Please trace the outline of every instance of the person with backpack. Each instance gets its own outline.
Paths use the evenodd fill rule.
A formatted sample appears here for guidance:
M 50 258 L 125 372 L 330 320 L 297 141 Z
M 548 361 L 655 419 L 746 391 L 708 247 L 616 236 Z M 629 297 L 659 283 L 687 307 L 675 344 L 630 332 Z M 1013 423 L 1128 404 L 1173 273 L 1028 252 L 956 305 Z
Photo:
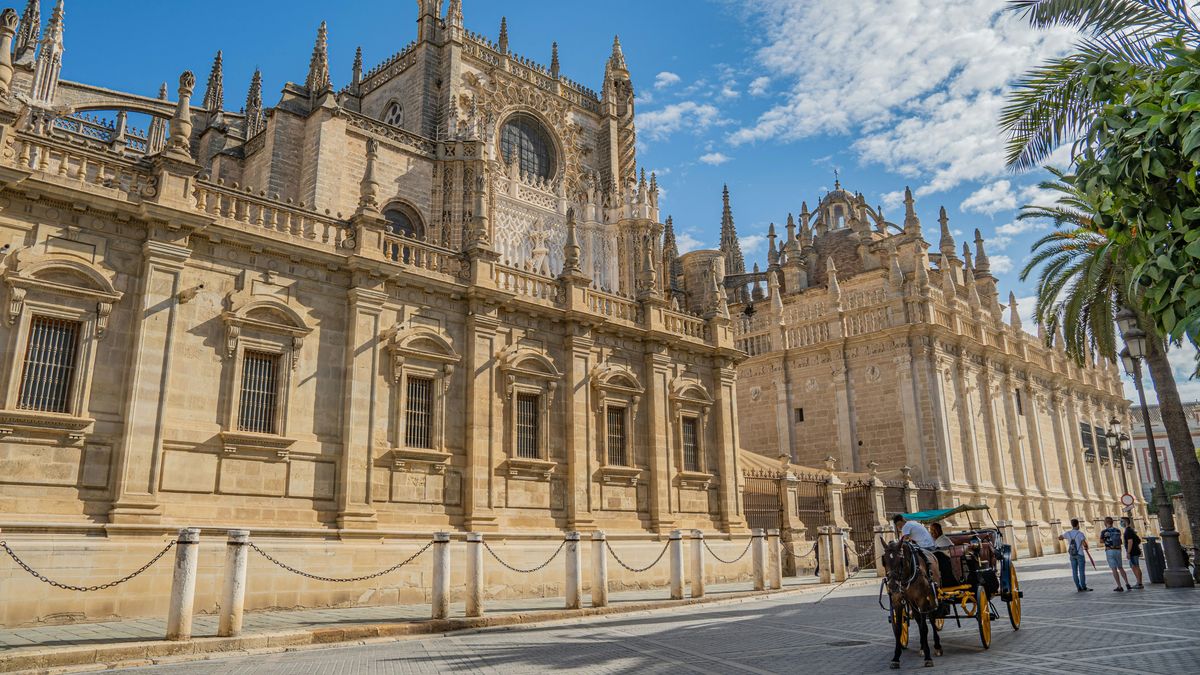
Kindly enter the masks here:
M 1085 535 L 1080 528 L 1080 523 L 1078 519 L 1073 518 L 1070 522 L 1072 529 L 1060 534 L 1058 539 L 1068 541 L 1068 551 L 1073 580 L 1078 592 L 1093 591 L 1086 584 L 1085 554 L 1089 547 Z
M 1132 520 L 1128 517 L 1122 517 L 1122 523 L 1124 530 L 1123 536 L 1124 546 L 1129 559 L 1130 566 L 1136 578 L 1137 583 L 1132 587 L 1135 589 L 1144 589 L 1143 578 L 1142 571 L 1140 567 L 1140 560 L 1142 553 L 1140 545 L 1141 539 L 1132 526 Z
M 1122 532 L 1114 526 L 1114 518 L 1106 517 L 1104 522 L 1106 527 L 1100 532 L 1099 537 L 1105 548 L 1106 558 L 1116 584 L 1113 592 L 1123 592 L 1127 590 L 1132 590 L 1122 563 Z

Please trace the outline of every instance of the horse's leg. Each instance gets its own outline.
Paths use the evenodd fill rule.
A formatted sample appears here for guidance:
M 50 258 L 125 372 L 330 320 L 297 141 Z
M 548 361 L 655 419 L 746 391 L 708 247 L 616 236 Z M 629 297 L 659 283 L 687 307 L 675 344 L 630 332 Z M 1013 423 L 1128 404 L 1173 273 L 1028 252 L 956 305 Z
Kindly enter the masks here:
M 917 619 L 920 635 L 921 648 L 924 656 L 924 667 L 932 667 L 933 663 L 928 642 L 928 624 L 926 615 L 922 613 L 917 613 Z
M 939 657 L 943 655 L 939 632 L 935 623 L 930 619 L 930 627 L 932 631 L 934 643 L 934 654 Z M 937 606 L 935 602 L 935 608 Z
M 894 653 L 889 667 L 893 669 L 898 669 L 900 656 L 902 650 L 901 637 L 901 624 L 899 620 L 901 613 L 893 609 L 891 616 L 895 643 Z

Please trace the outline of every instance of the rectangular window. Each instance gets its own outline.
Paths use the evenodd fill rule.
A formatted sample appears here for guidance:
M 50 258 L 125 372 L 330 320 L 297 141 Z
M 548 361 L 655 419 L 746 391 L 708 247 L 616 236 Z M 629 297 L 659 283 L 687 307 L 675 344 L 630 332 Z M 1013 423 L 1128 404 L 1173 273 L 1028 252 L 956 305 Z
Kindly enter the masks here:
M 1022 416 L 1025 414 L 1023 408 L 1021 392 L 1019 389 L 1014 391 L 1015 401 L 1016 410 L 1017 414 Z
M 30 330 L 18 400 L 18 408 L 43 412 L 70 413 L 70 398 L 76 365 L 78 341 L 81 326 L 79 322 L 41 316 L 33 316 L 30 323 Z
M 517 458 L 541 459 L 540 438 L 540 394 L 520 393 L 517 397 L 516 408 Z
M 609 406 L 606 411 L 608 464 L 618 466 L 628 466 L 626 423 L 626 407 Z
M 700 452 L 698 440 L 698 419 L 694 417 L 682 417 L 682 438 L 684 471 L 701 472 Z
M 794 423 L 801 423 L 805 421 L 803 408 L 794 408 Z
M 433 385 L 432 379 L 409 376 L 407 382 L 405 441 L 406 447 L 432 449 L 433 403 L 432 399 Z
M 1107 438 L 1103 429 L 1099 427 L 1093 427 L 1093 432 L 1095 440 L 1095 443 L 1098 449 L 1100 458 L 1106 462 L 1109 458 L 1109 450 L 1107 444 Z
M 1083 447 L 1085 456 L 1094 457 L 1095 451 L 1095 447 L 1093 442 L 1092 429 L 1091 425 L 1084 423 L 1080 423 L 1080 428 L 1081 440 Z
M 238 426 L 238 430 L 256 433 L 277 434 L 278 378 L 280 358 L 278 354 L 247 350 L 244 354 Z

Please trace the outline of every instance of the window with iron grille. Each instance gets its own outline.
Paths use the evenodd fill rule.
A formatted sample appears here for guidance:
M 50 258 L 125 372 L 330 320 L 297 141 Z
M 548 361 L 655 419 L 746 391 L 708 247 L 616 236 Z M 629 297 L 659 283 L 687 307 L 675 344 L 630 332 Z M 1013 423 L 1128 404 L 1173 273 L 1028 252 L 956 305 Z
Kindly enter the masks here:
M 1109 458 L 1109 450 L 1106 437 L 1105 432 L 1101 427 L 1095 426 L 1093 428 L 1093 433 L 1100 457 L 1103 461 L 1107 461 Z
M 273 434 L 277 433 L 278 379 L 280 358 L 278 354 L 248 350 L 244 353 L 238 425 L 238 430 L 256 433 Z
M 517 162 L 521 173 L 548 179 L 552 177 L 554 172 L 554 161 L 553 144 L 541 123 L 531 115 L 519 113 L 510 117 L 501 128 L 500 143 L 501 154 L 506 164 Z
M 1093 442 L 1092 427 L 1086 423 L 1080 423 L 1080 430 L 1081 440 L 1084 451 L 1084 455 L 1094 457 L 1095 451 L 1095 447 Z
M 794 423 L 803 423 L 805 420 L 804 410 L 801 406 L 797 408 L 794 408 Z
M 1015 404 L 1017 414 L 1022 416 L 1025 414 L 1024 412 L 1021 391 L 1019 389 L 1014 390 Z
M 79 322 L 35 315 L 31 320 L 29 338 L 25 355 L 23 372 L 18 401 L 18 408 L 45 412 L 70 413 L 70 397 L 76 366 L 78 340 L 81 326 Z
M 432 449 L 433 405 L 432 397 L 433 387 L 433 381 L 428 378 L 408 376 L 407 382 L 405 441 L 406 447 Z
M 532 393 L 518 393 L 516 404 L 516 426 L 517 458 L 536 459 L 541 459 L 540 436 L 540 395 Z
M 626 407 L 608 406 L 606 410 L 608 464 L 618 466 L 628 466 L 626 422 Z
M 682 417 L 682 438 L 684 471 L 698 472 L 702 470 L 698 437 L 698 419 L 694 417 Z

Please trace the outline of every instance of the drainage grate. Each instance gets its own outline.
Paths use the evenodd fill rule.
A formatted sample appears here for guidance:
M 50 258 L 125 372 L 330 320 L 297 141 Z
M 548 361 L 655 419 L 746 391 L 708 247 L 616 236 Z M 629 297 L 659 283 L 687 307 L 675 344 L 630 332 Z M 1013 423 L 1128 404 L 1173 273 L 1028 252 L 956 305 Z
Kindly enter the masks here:
M 828 643 L 828 646 L 839 647 L 843 647 L 862 646 L 870 643 L 866 641 L 852 640 L 847 640 L 843 641 L 836 641 Z

